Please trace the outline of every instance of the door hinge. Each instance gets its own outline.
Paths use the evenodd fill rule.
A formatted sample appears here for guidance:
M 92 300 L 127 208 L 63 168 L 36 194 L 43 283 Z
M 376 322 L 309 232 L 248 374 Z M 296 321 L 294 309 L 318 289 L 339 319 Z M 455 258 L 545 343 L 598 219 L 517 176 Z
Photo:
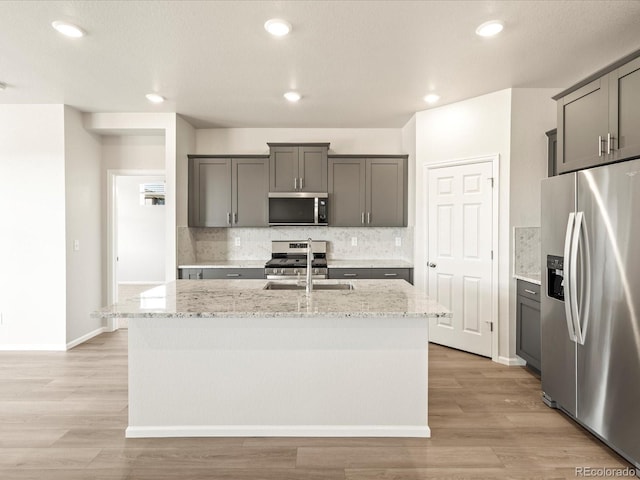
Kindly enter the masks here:
M 494 253 L 492 249 L 490 253 L 491 259 L 492 261 L 494 258 Z
M 489 180 L 491 184 L 491 188 L 494 188 L 494 177 L 489 177 L 488 180 Z
M 493 322 L 489 322 L 490 324 L 490 331 L 493 332 Z

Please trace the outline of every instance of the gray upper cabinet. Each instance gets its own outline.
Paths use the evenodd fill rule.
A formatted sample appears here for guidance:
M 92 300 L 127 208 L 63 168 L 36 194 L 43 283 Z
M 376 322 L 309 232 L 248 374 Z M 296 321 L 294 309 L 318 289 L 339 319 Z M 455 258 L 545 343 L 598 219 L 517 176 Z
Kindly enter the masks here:
M 269 192 L 327 192 L 327 158 L 329 143 L 311 144 L 269 143 L 270 151 L 270 173 Z
M 619 68 L 610 75 L 610 119 L 609 123 L 613 138 L 611 147 L 614 160 L 619 160 L 639 156 L 640 152 L 640 57 Z
M 596 165 L 605 161 L 605 152 L 603 142 L 606 138 L 608 123 L 608 87 L 607 76 L 596 80 L 565 97 L 558 102 L 558 137 L 557 168 L 559 173 L 572 171 Z
M 263 156 L 222 157 L 189 155 L 189 227 L 252 227 L 268 225 L 268 182 L 269 176 L 268 157 Z
M 595 74 L 576 86 L 554 97 L 558 102 L 557 172 L 563 173 L 591 167 L 640 155 L 640 57 L 640 52 L 635 52 L 635 58 L 628 57 Z
M 349 156 L 333 157 L 329 159 L 329 170 L 330 218 L 331 226 L 407 226 L 407 155 L 400 156 L 385 156 L 373 157 Z
M 329 193 L 330 197 L 329 208 L 329 217 L 331 226 L 365 226 L 366 198 L 366 158 L 329 158 Z

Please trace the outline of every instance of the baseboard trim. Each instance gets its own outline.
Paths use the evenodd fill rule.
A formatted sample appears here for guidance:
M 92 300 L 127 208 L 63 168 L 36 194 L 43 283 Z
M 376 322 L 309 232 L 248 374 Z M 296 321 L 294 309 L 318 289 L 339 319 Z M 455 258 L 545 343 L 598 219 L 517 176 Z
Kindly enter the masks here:
M 118 282 L 118 285 L 162 285 L 166 283 L 167 282 L 157 281 L 127 281 L 125 282 Z
M 106 327 L 101 327 L 80 337 L 66 344 L 66 350 L 69 350 L 85 342 L 102 333 L 108 332 Z
M 526 365 L 526 362 L 522 359 L 518 357 L 509 357 L 499 356 L 497 360 L 497 363 L 508 366 L 522 366 Z
M 9 344 L 5 345 L 0 345 L 0 351 L 66 351 L 67 349 L 65 344 L 16 344 L 14 345 Z
M 430 438 L 431 434 L 429 426 L 411 426 L 341 425 L 243 425 L 239 426 L 231 425 L 215 425 L 197 426 L 187 425 L 185 426 L 149 426 L 141 427 L 129 426 L 126 430 L 125 438 L 156 438 L 179 437 L 399 437 Z

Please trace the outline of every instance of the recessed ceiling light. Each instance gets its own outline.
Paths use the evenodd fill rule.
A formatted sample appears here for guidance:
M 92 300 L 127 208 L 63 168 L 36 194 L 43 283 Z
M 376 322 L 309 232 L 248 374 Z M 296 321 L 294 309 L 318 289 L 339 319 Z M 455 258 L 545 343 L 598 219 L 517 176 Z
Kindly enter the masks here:
M 292 27 L 290 23 L 284 20 L 280 19 L 270 19 L 264 24 L 264 28 L 271 34 L 275 36 L 285 36 L 291 31 Z
M 165 98 L 162 96 L 158 94 L 154 93 L 150 93 L 146 95 L 146 97 L 150 102 L 157 103 L 161 103 L 165 101 Z
M 504 22 L 497 20 L 492 20 L 484 23 L 479 26 L 476 30 L 476 34 L 480 36 L 487 37 L 495 36 L 502 31 L 504 27 Z
M 84 37 L 85 33 L 81 28 L 75 25 L 66 22 L 58 21 L 54 21 L 52 24 L 53 28 L 63 35 L 75 38 Z
M 299 93 L 292 91 L 291 91 L 284 94 L 284 98 L 288 100 L 290 102 L 296 102 L 300 100 L 301 99 L 301 95 Z
M 440 96 L 432 93 L 433 94 L 429 94 L 424 97 L 424 101 L 427 103 L 432 104 L 436 102 L 440 99 Z

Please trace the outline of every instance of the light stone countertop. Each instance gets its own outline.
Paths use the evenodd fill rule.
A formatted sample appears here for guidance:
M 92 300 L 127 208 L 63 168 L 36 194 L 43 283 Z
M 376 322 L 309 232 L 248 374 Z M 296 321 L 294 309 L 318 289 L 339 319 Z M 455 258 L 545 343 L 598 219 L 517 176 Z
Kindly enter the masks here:
M 267 261 L 266 259 L 264 260 L 217 260 L 192 264 L 178 265 L 178 268 L 264 268 Z
M 328 268 L 413 268 L 413 264 L 404 260 L 392 260 L 388 259 L 382 260 L 371 259 L 357 260 L 338 260 L 328 259 Z
M 327 259 L 328 268 L 413 268 L 413 264 L 404 260 L 391 260 L 387 259 L 383 260 L 368 259 L 360 260 L 339 260 Z M 262 260 L 218 260 L 196 263 L 192 264 L 178 265 L 178 268 L 263 268 L 268 259 Z
M 451 316 L 450 311 L 405 281 L 393 280 L 316 280 L 313 284 L 330 283 L 352 283 L 354 290 L 317 290 L 308 295 L 302 290 L 263 290 L 267 280 L 177 280 L 151 289 L 93 313 L 91 317 L 106 318 L 156 318 L 277 317 L 432 317 Z M 295 281 L 278 281 L 277 283 L 295 283 Z
M 534 284 L 541 285 L 541 274 L 539 273 L 517 273 L 519 274 L 514 274 L 514 278 L 529 282 Z

